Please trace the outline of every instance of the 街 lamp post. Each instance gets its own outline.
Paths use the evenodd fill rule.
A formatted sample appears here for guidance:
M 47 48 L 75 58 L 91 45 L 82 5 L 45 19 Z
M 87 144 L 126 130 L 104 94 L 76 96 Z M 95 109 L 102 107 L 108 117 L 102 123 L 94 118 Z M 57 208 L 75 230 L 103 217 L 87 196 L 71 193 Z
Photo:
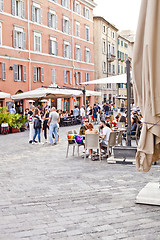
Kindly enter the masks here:
M 130 78 L 131 80 L 130 73 L 130 61 L 128 60 L 126 61 L 127 71 L 127 146 L 131 146 L 131 114 L 130 110 L 131 96 L 131 83 Z

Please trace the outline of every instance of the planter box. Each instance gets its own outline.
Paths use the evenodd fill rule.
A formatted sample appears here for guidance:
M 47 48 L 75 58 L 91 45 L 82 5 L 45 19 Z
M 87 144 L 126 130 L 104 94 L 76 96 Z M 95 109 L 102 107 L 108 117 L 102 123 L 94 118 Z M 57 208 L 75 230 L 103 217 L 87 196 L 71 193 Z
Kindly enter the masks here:
M 15 133 L 20 132 L 20 129 L 18 128 L 11 128 L 11 133 Z
M 127 146 L 116 146 L 114 147 L 113 148 L 114 159 L 115 158 L 130 159 L 134 159 L 136 157 L 137 147 Z

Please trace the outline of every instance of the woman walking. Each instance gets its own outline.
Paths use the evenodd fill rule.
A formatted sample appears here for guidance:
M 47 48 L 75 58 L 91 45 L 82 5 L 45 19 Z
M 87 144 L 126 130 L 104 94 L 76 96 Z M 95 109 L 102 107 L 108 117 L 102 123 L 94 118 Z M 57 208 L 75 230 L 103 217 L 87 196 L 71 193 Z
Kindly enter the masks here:
M 36 143 L 35 139 L 38 133 L 38 140 L 39 144 L 42 144 L 40 140 L 41 126 L 42 128 L 41 124 L 42 126 L 41 119 L 40 111 L 37 107 L 34 111 L 33 118 L 34 116 L 34 128 L 35 134 L 34 132 L 33 140 L 32 144 L 35 144 Z
M 49 113 L 48 108 L 45 108 L 44 110 L 44 114 L 42 118 L 44 120 L 43 123 L 43 128 L 45 141 L 47 142 L 47 128 L 50 128 L 48 127 Z

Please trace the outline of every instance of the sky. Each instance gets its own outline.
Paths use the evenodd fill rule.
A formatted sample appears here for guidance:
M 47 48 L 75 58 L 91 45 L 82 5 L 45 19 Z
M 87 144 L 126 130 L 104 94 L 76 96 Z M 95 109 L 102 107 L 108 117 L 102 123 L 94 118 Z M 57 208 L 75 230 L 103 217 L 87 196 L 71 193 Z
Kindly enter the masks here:
M 106 20 L 112 24 L 114 24 L 120 31 L 123 30 L 131 30 L 135 32 L 136 32 L 137 25 L 139 16 L 139 12 L 141 3 L 141 0 L 94 0 L 97 5 L 97 6 L 94 10 L 94 15 L 97 16 L 101 16 L 105 18 Z

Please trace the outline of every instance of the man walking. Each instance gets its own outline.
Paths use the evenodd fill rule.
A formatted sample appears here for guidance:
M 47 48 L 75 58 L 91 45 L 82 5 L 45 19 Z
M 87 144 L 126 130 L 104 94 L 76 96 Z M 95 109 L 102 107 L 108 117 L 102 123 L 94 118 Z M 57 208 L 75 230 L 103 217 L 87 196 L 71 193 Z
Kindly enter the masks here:
M 81 121 L 81 125 L 83 125 L 83 119 L 85 116 L 85 110 L 83 105 L 80 110 L 80 115 Z
M 56 145 L 58 142 L 58 127 L 59 119 L 59 115 L 56 111 L 56 108 L 54 107 L 53 106 L 49 115 L 49 121 L 48 119 L 49 129 L 49 138 L 50 144 L 53 144 L 53 133 L 54 131 L 55 141 L 54 145 Z

